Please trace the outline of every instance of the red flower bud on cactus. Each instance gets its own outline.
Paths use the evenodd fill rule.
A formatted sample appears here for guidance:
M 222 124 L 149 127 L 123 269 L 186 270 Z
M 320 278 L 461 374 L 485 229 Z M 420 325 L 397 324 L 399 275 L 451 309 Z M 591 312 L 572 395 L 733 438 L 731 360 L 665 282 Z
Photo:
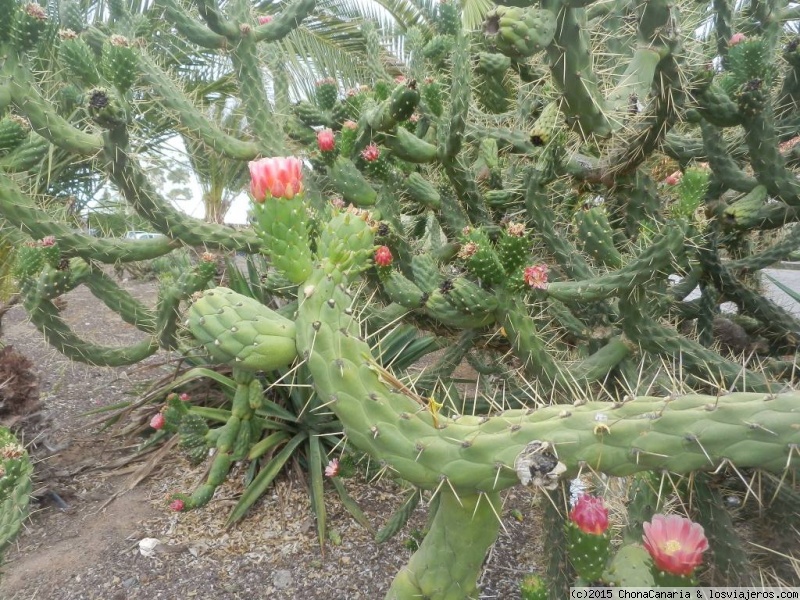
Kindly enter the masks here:
M 302 174 L 302 164 L 300 160 L 294 157 L 272 157 L 249 162 L 251 181 L 251 193 L 255 201 L 259 203 L 264 202 L 268 195 L 274 198 L 292 199 L 296 195 L 303 191 Z
M 40 240 L 40 245 L 43 247 L 47 247 L 54 246 L 56 243 L 56 238 L 53 236 L 46 236 Z
M 374 144 L 369 144 L 361 153 L 362 158 L 369 162 L 373 162 L 377 160 L 380 156 L 380 149 Z
M 174 511 L 176 512 L 180 512 L 184 510 L 185 506 L 185 504 L 183 500 L 179 499 L 175 499 L 170 503 L 169 508 Z
M 159 412 L 151 418 L 150 427 L 157 430 L 161 430 L 165 426 L 166 422 L 166 418 L 163 414 Z
M 602 498 L 597 497 L 586 494 L 582 494 L 577 500 L 569 515 L 570 520 L 582 531 L 589 534 L 602 535 L 608 528 L 609 523 L 608 518 L 608 511 L 605 507 Z
M 273 21 L 273 16 L 271 15 L 262 15 L 258 17 L 258 21 L 259 25 L 264 25 L 269 23 Z
M 325 128 L 317 132 L 317 142 L 319 150 L 323 152 L 332 152 L 335 148 L 335 140 L 333 130 Z
M 656 567 L 660 570 L 674 575 L 689 576 L 702 562 L 702 553 L 708 549 L 709 545 L 702 526 L 686 518 L 675 515 L 666 516 L 658 514 L 653 516 L 652 521 L 643 523 L 644 534 L 643 539 L 644 546 L 650 554 Z
M 189 394 L 184 392 L 180 394 L 179 398 L 182 402 L 186 402 L 190 401 L 190 396 Z
M 739 32 L 732 35 L 728 41 L 729 48 L 736 45 L 747 40 L 745 34 Z
M 546 289 L 548 281 L 548 267 L 544 264 L 540 264 L 524 268 L 523 276 L 524 282 L 532 288 L 537 289 Z
M 673 186 L 678 184 L 683 177 L 683 173 L 680 171 L 676 171 L 666 177 L 664 181 L 668 185 Z
M 393 256 L 390 250 L 387 246 L 381 246 L 375 250 L 374 260 L 376 264 L 381 267 L 387 267 L 391 265 L 393 261 Z

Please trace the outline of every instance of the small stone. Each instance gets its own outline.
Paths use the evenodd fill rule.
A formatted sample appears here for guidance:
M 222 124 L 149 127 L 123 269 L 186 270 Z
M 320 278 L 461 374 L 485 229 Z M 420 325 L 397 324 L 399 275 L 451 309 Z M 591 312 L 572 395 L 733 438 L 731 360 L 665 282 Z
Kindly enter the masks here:
M 122 587 L 127 589 L 132 587 L 137 584 L 137 579 L 135 576 L 126 579 L 122 581 Z
M 283 589 L 291 585 L 292 581 L 292 576 L 290 571 L 286 570 L 277 570 L 273 575 L 273 585 L 278 589 Z

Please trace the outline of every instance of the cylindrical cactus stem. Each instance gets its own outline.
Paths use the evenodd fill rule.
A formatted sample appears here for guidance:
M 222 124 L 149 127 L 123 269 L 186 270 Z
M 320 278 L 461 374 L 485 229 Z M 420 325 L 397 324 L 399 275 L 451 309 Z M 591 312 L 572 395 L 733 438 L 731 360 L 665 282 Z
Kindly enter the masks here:
M 96 297 L 102 301 L 106 306 L 119 315 L 122 320 L 149 334 L 154 334 L 156 330 L 156 316 L 154 312 L 134 298 L 130 293 L 119 286 L 99 268 L 93 265 L 89 265 L 89 272 L 82 282 L 92 293 Z
M 776 242 L 771 246 L 757 253 L 725 263 L 726 267 L 733 272 L 740 271 L 745 271 L 754 272 L 768 267 L 782 260 L 786 260 L 789 255 L 800 247 L 800 225 L 796 224 L 786 233 L 782 239 Z
M 495 541 L 500 525 L 501 504 L 497 493 L 458 495 L 445 485 L 437 493 L 440 497 L 440 504 L 428 532 L 419 548 L 404 568 L 399 572 L 386 595 L 384 600 L 408 600 L 421 597 L 439 600 L 463 600 L 477 595 L 477 576 L 489 546 Z
M 174 112 L 181 125 L 181 129 L 192 135 L 198 135 L 205 144 L 217 152 L 234 159 L 245 160 L 252 160 L 260 153 L 259 145 L 253 142 L 240 140 L 225 133 L 198 110 L 186 96 L 178 85 L 148 56 L 140 54 L 138 58 L 138 65 L 141 71 L 143 81 L 151 86 L 158 95 L 164 106 Z
M 623 294 L 653 279 L 681 253 L 685 238 L 685 229 L 678 223 L 667 228 L 662 238 L 654 243 L 624 267 L 599 277 L 588 280 L 572 282 L 554 282 L 547 285 L 546 292 L 548 296 L 569 303 L 590 302 Z
M 127 156 L 127 132 L 118 130 L 106 135 L 105 153 L 108 170 L 112 180 L 138 214 L 150 222 L 155 229 L 171 237 L 180 238 L 184 244 L 242 250 L 257 254 L 263 245 L 253 232 L 235 232 L 224 226 L 207 223 L 188 217 L 171 206 L 158 192 L 139 166 Z
M 605 208 L 601 206 L 593 206 L 576 213 L 574 219 L 579 239 L 582 243 L 584 252 L 588 254 L 599 264 L 614 269 L 622 267 L 623 259 L 621 254 L 614 246 L 613 231 L 607 217 Z
M 743 171 L 736 163 L 730 155 L 727 145 L 724 141 L 721 132 L 718 127 L 701 118 L 700 125 L 704 145 L 710 166 L 715 177 L 725 186 L 738 191 L 746 193 L 754 189 L 758 184 L 757 180 Z
M 496 491 L 517 483 L 517 461 L 534 440 L 550 443 L 571 474 L 581 466 L 616 475 L 661 468 L 682 472 L 718 466 L 723 459 L 741 467 L 752 465 L 781 472 L 793 459 L 793 445 L 800 442 L 794 395 L 732 394 L 718 398 L 714 396 L 682 396 L 675 398 L 639 398 L 623 403 L 591 403 L 567 408 L 554 406 L 532 411 L 507 411 L 495 417 L 462 417 L 452 420 L 434 414 L 409 397 L 393 393 L 373 366 L 367 343 L 359 339 L 358 325 L 349 309 L 352 301 L 340 286 L 341 275 L 324 267 L 316 271 L 304 286 L 305 301 L 299 305 L 297 328 L 298 353 L 308 353 L 308 363 L 320 398 L 339 416 L 353 444 L 394 468 L 401 477 L 421 487 L 434 490 L 444 480 L 457 491 Z M 641 419 L 643 414 L 660 415 L 655 419 Z
M 256 42 L 274 42 L 282 39 L 298 27 L 302 21 L 312 13 L 316 5 L 316 0 L 297 0 L 287 5 L 283 5 L 282 11 L 275 15 L 269 23 L 257 27 L 253 32 L 252 36 Z M 250 5 L 245 3 L 248 10 Z
M 44 336 L 47 341 L 63 354 L 72 360 L 99 366 L 109 366 L 113 367 L 134 364 L 143 360 L 157 351 L 159 346 L 155 339 L 149 338 L 125 348 L 115 348 L 96 345 L 80 339 L 71 329 L 59 314 L 58 310 L 51 301 L 26 294 L 23 289 L 23 303 L 33 324 Z
M 21 528 L 28 515 L 28 507 L 32 487 L 31 478 L 33 469 L 28 454 L 24 448 L 7 428 L 0 426 L 0 559 L 3 551 L 13 540 Z
M 779 141 L 775 127 L 774 117 L 771 105 L 767 104 L 764 109 L 747 119 L 744 125 L 745 138 L 749 151 L 749 160 L 758 182 L 766 187 L 771 196 L 777 197 L 790 206 L 800 206 L 800 183 L 790 170 L 786 168 L 785 161 L 779 150 Z
M 769 299 L 744 286 L 720 261 L 713 235 L 707 238 L 706 244 L 700 247 L 698 253 L 701 263 L 719 292 L 735 303 L 743 314 L 750 315 L 762 321 L 765 325 L 764 334 L 779 343 L 785 343 L 794 348 L 800 341 L 800 322 L 788 311 Z
M 592 63 L 588 31 L 586 27 L 585 8 L 572 8 L 554 0 L 547 0 L 542 6 L 556 12 L 556 23 L 555 36 L 552 42 L 547 48 L 551 74 L 556 84 L 565 96 L 562 108 L 583 134 L 603 137 L 611 134 L 612 126 L 608 118 L 604 100 L 599 92 L 596 74 L 592 71 Z
M 221 49 L 226 47 L 228 43 L 227 38 L 212 31 L 190 15 L 173 0 L 161 0 L 160 5 L 164 7 L 164 12 L 166 19 L 174 25 L 177 31 L 191 42 L 205 48 L 214 49 Z
M 44 98 L 33 80 L 30 70 L 26 65 L 21 64 L 19 59 L 9 56 L 2 67 L 1 75 L 8 78 L 13 103 L 29 120 L 34 131 L 46 138 L 53 144 L 70 152 L 93 157 L 102 147 L 102 139 L 97 135 L 88 133 L 74 127 L 56 112 L 53 106 Z
M 453 163 L 461 148 L 462 140 L 465 129 L 471 94 L 471 75 L 469 49 L 469 38 L 462 34 L 456 37 L 456 45 L 453 51 L 452 60 L 452 76 L 450 105 L 447 126 L 441 129 L 441 139 L 439 145 L 439 154 L 445 165 Z

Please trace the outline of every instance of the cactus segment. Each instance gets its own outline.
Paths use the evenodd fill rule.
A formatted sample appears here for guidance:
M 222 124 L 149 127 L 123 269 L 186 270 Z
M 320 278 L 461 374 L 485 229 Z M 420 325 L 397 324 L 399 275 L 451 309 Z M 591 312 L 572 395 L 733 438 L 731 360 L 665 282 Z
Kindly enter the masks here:
M 441 206 L 441 198 L 435 187 L 419 173 L 411 172 L 402 184 L 405 191 L 411 200 L 431 209 L 436 210 Z
M 0 427 L 0 556 L 17 535 L 28 515 L 28 506 L 32 489 L 32 484 L 31 480 L 33 468 L 26 450 L 18 442 L 14 435 L 6 427 Z
M 498 6 L 487 13 L 484 21 L 483 30 L 488 43 L 501 53 L 513 58 L 527 58 L 542 50 L 552 42 L 556 29 L 556 18 L 554 13 L 549 10 L 530 7 L 524 8 L 504 6 Z
M 393 154 L 399 158 L 412 163 L 416 163 L 420 164 L 434 162 L 437 158 L 437 147 L 421 139 L 403 127 L 400 127 L 395 130 L 393 135 L 388 135 L 385 142 L 386 146 L 392 150 Z
M 102 58 L 102 65 L 105 76 L 118 90 L 123 95 L 128 92 L 138 78 L 138 59 L 127 38 L 119 35 L 112 35 L 103 47 Z
M 267 253 L 273 265 L 293 283 L 300 283 L 311 273 L 312 261 L 308 233 L 308 220 L 305 203 L 300 195 L 291 199 L 271 198 L 261 203 L 254 203 L 252 208 L 256 223 L 256 231 L 263 241 Z
M 606 562 L 610 554 L 611 537 L 608 531 L 602 534 L 584 533 L 573 521 L 566 524 L 569 554 L 572 565 L 579 577 L 587 581 L 595 581 L 601 579 L 606 566 Z
M 317 252 L 320 257 L 325 257 L 341 271 L 346 273 L 351 272 L 355 273 L 365 269 L 374 252 L 374 235 L 372 227 L 369 221 L 369 212 L 348 210 L 337 213 L 329 222 L 328 226 L 324 228 L 317 243 Z
M 46 27 L 47 17 L 45 10 L 38 3 L 31 2 L 21 6 L 12 14 L 4 13 L 3 19 L 12 19 L 10 35 L 11 45 L 19 52 L 23 52 L 34 47 Z
M 622 266 L 622 255 L 615 247 L 613 237 L 613 231 L 607 217 L 605 209 L 599 205 L 588 209 L 578 211 L 575 216 L 576 230 L 584 252 L 592 257 L 596 263 L 616 270 Z
M 530 142 L 535 146 L 543 146 L 547 144 L 552 140 L 553 136 L 558 130 L 559 123 L 561 116 L 558 101 L 550 101 L 543 109 L 529 133 Z
M 22 144 L 28 136 L 30 130 L 30 126 L 26 119 L 13 114 L 5 117 L 0 120 L 0 156 L 4 156 Z
M 428 532 L 418 550 L 403 569 L 397 574 L 384 600 L 406 600 L 417 597 L 432 598 L 439 600 L 458 600 L 477 596 L 477 577 L 489 546 L 493 543 L 499 530 L 500 501 L 497 494 L 457 495 L 447 489 L 439 491 L 440 503 Z
M 374 205 L 377 199 L 378 194 L 357 168 L 353 162 L 344 156 L 339 156 L 329 171 L 329 176 L 332 187 L 348 202 L 360 207 Z
M 297 356 L 295 344 L 295 324 L 251 298 L 238 294 L 227 288 L 218 287 L 207 291 L 192 304 L 187 313 L 188 327 L 192 333 L 216 359 L 243 370 L 270 370 L 285 367 L 293 362 Z

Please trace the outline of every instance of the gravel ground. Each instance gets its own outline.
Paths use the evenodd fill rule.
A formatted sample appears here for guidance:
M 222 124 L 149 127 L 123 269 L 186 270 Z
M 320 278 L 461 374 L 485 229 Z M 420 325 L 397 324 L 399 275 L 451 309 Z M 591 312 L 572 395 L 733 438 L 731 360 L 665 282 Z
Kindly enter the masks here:
M 4 340 L 35 361 L 50 427 L 36 435 L 46 439 L 46 450 L 39 455 L 40 500 L 15 546 L 6 553 L 0 597 L 6 600 L 116 600 L 269 598 L 273 600 L 346 600 L 382 598 L 395 573 L 408 560 L 410 532 L 425 525 L 427 512 L 421 504 L 404 532 L 381 546 L 345 512 L 332 488 L 327 492 L 328 524 L 332 534 L 323 552 L 320 548 L 303 478 L 297 475 L 279 480 L 240 524 L 226 531 L 224 520 L 243 488 L 241 465 L 205 509 L 177 514 L 166 510 L 169 493 L 191 490 L 205 477 L 206 464 L 193 468 L 177 453 L 164 451 L 148 477 L 134 487 L 142 463 L 129 463 L 131 443 L 107 434 L 93 433 L 97 416 L 85 416 L 86 411 L 137 398 L 147 380 L 164 375 L 166 356 L 158 355 L 133 368 L 103 369 L 72 363 L 46 345 L 37 331 L 27 322 L 24 311 L 17 306 L 4 317 Z M 481 598 L 519 599 L 519 582 L 525 574 L 541 570 L 538 499 L 525 489 L 513 489 L 505 497 L 501 536 L 488 557 L 481 578 Z M 67 294 L 66 320 L 83 335 L 95 342 L 113 345 L 128 344 L 141 338 L 136 330 L 120 321 L 82 288 Z M 346 481 L 347 490 L 360 504 L 374 528 L 379 528 L 399 505 L 404 491 L 392 480 L 366 481 L 362 474 Z M 152 304 L 154 285 L 132 281 L 125 286 L 139 298 Z M 149 558 L 140 553 L 139 542 L 146 537 L 161 541 Z

